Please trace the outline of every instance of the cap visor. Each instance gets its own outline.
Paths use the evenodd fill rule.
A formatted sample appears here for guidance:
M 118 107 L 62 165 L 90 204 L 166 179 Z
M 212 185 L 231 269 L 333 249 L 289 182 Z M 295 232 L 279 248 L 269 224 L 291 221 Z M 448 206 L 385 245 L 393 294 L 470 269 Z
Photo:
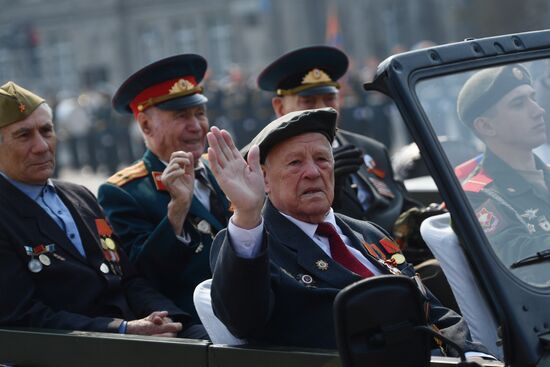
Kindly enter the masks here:
M 334 94 L 338 93 L 338 89 L 332 86 L 318 86 L 320 87 L 315 87 L 304 90 L 298 93 L 297 94 L 301 96 L 307 96 L 325 94 Z

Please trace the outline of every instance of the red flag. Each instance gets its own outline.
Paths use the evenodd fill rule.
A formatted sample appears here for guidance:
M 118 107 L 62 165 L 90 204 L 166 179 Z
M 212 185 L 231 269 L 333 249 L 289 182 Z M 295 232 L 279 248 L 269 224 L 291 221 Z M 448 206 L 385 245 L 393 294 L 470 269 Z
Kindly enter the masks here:
M 331 6 L 328 10 L 326 26 L 326 30 L 325 41 L 327 45 L 342 49 L 343 45 L 343 39 L 340 27 L 338 14 L 336 6 Z

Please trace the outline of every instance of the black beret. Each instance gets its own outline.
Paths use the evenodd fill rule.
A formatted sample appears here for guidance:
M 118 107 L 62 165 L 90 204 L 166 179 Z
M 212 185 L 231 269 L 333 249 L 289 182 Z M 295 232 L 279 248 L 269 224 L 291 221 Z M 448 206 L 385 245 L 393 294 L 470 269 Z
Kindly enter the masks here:
M 337 80 L 344 75 L 347 70 L 349 62 L 347 57 L 343 52 L 336 48 L 327 46 L 313 46 L 298 49 L 290 52 L 280 57 L 264 69 L 258 77 L 257 82 L 260 89 L 275 92 L 279 95 L 297 94 L 302 95 L 309 95 L 329 93 L 336 93 L 339 86 Z
M 278 144 L 292 137 L 311 132 L 317 132 L 323 134 L 331 144 L 336 132 L 337 111 L 331 108 L 316 109 L 297 111 L 289 113 L 271 122 L 258 133 L 249 144 L 242 149 L 241 153 L 245 158 L 253 145 L 258 145 L 260 149 L 260 162 L 263 163 L 269 151 Z
M 207 62 L 202 56 L 194 54 L 183 54 L 166 58 L 153 63 L 139 70 L 130 76 L 120 87 L 113 97 L 113 107 L 119 112 L 136 114 L 152 106 L 167 110 L 176 110 L 206 103 L 207 99 L 202 93 L 202 87 L 197 86 L 203 78 L 207 68 Z
M 531 85 L 531 77 L 527 69 L 519 63 L 509 65 L 484 69 L 473 74 L 465 83 L 458 94 L 457 105 L 457 112 L 461 120 L 465 123 L 469 125 L 513 89 L 524 84 Z

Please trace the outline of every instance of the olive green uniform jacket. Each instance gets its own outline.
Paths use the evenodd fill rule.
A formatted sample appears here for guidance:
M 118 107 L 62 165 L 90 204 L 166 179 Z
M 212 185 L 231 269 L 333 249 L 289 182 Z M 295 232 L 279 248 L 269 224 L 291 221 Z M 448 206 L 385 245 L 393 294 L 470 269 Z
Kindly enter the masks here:
M 537 190 L 517 172 L 493 153 L 487 150 L 482 161 L 463 182 L 463 187 L 480 223 L 498 258 L 508 267 L 519 260 L 550 248 L 550 195 L 544 193 Z M 548 272 L 543 269 L 549 264 L 543 263 L 512 269 L 514 273 L 525 281 L 544 284 L 548 282 Z M 537 169 L 542 170 L 547 187 L 550 187 L 550 170 L 539 158 L 535 157 Z

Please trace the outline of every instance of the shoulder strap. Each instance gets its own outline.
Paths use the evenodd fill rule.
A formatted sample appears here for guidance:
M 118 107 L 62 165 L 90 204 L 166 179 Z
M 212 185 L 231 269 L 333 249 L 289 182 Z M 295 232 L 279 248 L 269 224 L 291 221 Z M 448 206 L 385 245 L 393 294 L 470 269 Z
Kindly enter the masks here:
M 117 186 L 122 186 L 138 178 L 145 177 L 148 173 L 147 168 L 142 160 L 137 163 L 131 166 L 125 168 L 111 176 L 107 181 L 107 182 Z

